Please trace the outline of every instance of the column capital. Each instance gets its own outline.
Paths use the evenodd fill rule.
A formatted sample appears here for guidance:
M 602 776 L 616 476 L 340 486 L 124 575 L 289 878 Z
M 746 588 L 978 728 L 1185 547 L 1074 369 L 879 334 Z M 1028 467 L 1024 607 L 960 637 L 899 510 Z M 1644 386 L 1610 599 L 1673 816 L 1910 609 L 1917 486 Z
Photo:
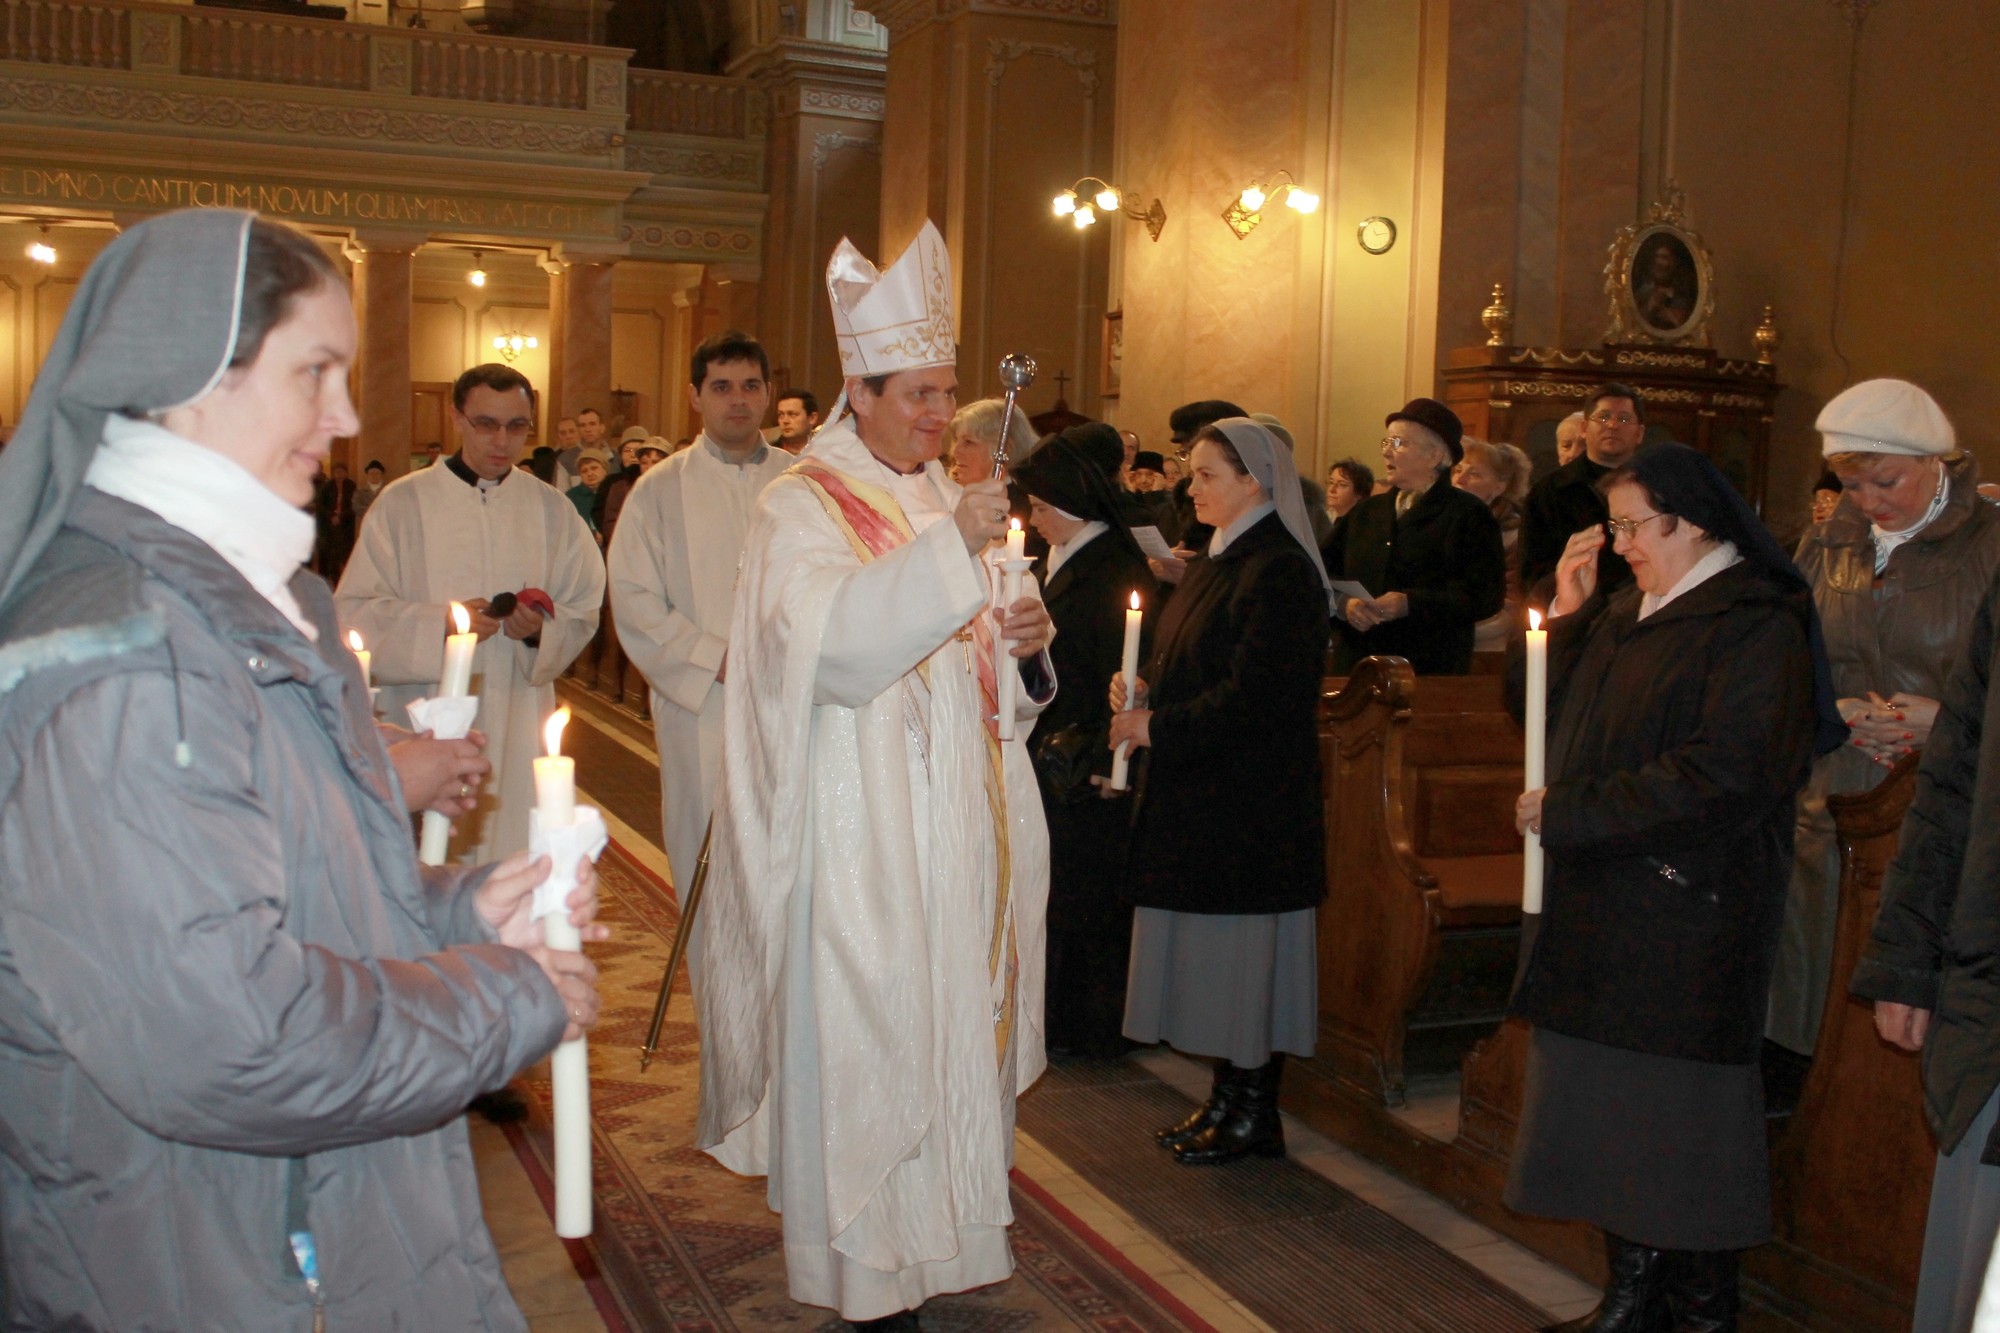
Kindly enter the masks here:
M 631 249 L 629 243 L 577 244 L 566 242 L 558 242 L 549 248 L 547 256 L 542 262 L 542 267 L 552 274 L 558 274 L 566 267 L 585 264 L 600 264 L 608 266 L 630 257 Z
M 1116 26 L 1115 0 L 862 0 L 855 7 L 870 14 L 887 30 L 891 46 L 931 21 L 948 22 L 968 13 L 1054 22 L 1082 23 L 1097 26 Z
M 412 255 L 430 240 L 428 231 L 418 229 L 378 228 L 353 228 L 343 246 L 346 257 L 352 262 L 361 262 L 369 253 L 388 253 Z
M 805 111 L 831 117 L 880 121 L 885 114 L 886 52 L 797 37 L 784 37 L 740 55 L 729 65 L 730 76 L 750 79 L 769 96 L 774 117 Z

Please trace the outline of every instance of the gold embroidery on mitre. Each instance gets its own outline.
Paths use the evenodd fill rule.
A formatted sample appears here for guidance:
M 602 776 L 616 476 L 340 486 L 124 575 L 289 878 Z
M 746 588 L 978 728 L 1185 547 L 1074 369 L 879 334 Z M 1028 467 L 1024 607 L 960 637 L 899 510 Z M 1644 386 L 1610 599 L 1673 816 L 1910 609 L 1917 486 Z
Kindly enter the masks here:
M 829 261 L 826 277 L 843 374 L 867 376 L 948 364 L 957 359 L 951 303 L 951 271 L 948 251 L 934 224 L 927 221 L 915 239 L 889 268 L 878 272 L 845 237 Z

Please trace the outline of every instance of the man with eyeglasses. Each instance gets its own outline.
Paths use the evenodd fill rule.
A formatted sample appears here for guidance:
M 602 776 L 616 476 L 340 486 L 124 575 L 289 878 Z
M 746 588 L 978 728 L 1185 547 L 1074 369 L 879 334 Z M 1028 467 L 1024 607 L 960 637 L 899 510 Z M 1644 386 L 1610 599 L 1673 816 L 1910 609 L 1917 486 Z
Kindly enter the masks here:
M 1526 500 L 1521 533 L 1523 589 L 1531 605 L 1546 606 L 1552 593 L 1537 588 L 1553 575 L 1566 544 L 1574 533 L 1607 522 L 1610 512 L 1597 484 L 1607 473 L 1628 463 L 1643 443 L 1646 428 L 1643 400 L 1636 388 L 1613 381 L 1594 388 L 1584 402 L 1584 454 L 1561 467 L 1538 483 Z M 1598 589 L 1607 596 L 1631 580 L 1630 569 L 1608 540 L 1600 550 Z
M 408 702 L 437 692 L 453 600 L 466 606 L 479 641 L 472 670 L 480 702 L 476 726 L 485 734 L 493 775 L 472 811 L 457 821 L 451 857 L 485 863 L 527 848 L 527 814 L 535 801 L 531 760 L 539 753 L 541 725 L 554 706 L 553 681 L 585 647 L 597 627 L 605 586 L 604 564 L 587 525 L 565 494 L 514 468 L 534 427 L 535 399 L 529 380 L 510 366 L 492 362 L 466 371 L 454 384 L 452 421 L 460 448 L 440 465 L 390 483 L 375 502 L 335 597 L 341 625 L 360 631 L 370 653 L 381 715 L 401 723 Z

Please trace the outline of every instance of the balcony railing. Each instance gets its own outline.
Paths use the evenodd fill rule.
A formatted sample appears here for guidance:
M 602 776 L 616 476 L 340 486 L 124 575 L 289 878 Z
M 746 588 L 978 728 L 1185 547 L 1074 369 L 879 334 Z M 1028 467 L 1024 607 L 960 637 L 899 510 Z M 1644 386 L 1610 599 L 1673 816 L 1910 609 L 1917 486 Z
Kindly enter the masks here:
M 0 26 L 0 59 L 95 68 L 127 68 L 129 64 L 129 12 L 125 7 L 101 4 L 69 3 L 64 0 L 0 0 L 0 12 L 4 12 L 4 26 Z
M 719 77 L 649 70 L 630 70 L 629 122 L 632 131 L 741 139 L 751 136 L 751 111 L 756 92 L 748 83 Z
M 145 2 L 81 3 L 76 0 L 0 0 L 0 59 L 99 69 L 135 69 L 193 77 L 354 91 L 373 91 L 458 101 L 574 111 L 622 112 L 626 53 L 615 49 L 303 19 L 255 11 L 230 11 Z

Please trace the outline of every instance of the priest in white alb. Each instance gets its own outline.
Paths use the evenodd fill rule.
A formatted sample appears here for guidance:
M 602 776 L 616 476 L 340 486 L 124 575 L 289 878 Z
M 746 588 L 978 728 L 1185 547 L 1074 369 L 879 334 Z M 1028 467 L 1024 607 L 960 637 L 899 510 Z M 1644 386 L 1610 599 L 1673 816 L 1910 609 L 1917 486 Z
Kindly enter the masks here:
M 458 819 L 448 859 L 484 863 L 528 847 L 527 816 L 535 801 L 531 761 L 540 751 L 542 724 L 555 705 L 553 682 L 595 634 L 605 583 L 602 557 L 574 505 L 561 493 L 516 466 L 534 423 L 530 381 L 512 367 L 492 362 L 466 371 L 454 384 L 452 418 L 460 448 L 442 463 L 393 481 L 373 503 L 335 596 L 341 626 L 359 631 L 371 655 L 380 713 L 387 721 L 408 726 L 407 704 L 438 692 L 453 600 L 466 606 L 480 639 L 473 660 L 473 691 L 480 699 L 475 727 L 485 734 L 492 775 L 472 811 Z M 512 607 L 494 600 L 513 593 Z
M 633 487 L 622 510 L 607 560 L 616 632 L 627 657 L 648 680 L 661 777 L 664 843 L 676 885 L 689 885 L 713 805 L 723 749 L 724 684 L 738 567 L 755 500 L 765 486 L 795 461 L 790 454 L 766 444 L 760 431 L 770 398 L 768 357 L 759 343 L 740 332 L 725 332 L 707 338 L 692 354 L 688 398 L 703 427 L 694 443 L 651 469 Z
M 996 609 L 978 552 L 1006 530 L 1004 483 L 953 484 L 936 461 L 956 401 L 949 256 L 929 222 L 898 261 L 882 274 L 844 239 L 827 269 L 850 421 L 836 408 L 793 468 L 763 491 L 743 553 L 726 683 L 725 748 L 707 895 L 696 920 L 703 1075 L 697 1143 L 735 1172 L 769 1175 L 768 1201 L 782 1216 L 790 1294 L 868 1328 L 916 1330 L 915 1309 L 931 1296 L 990 1284 L 1011 1275 L 1009 1182 L 1015 1098 L 1044 1068 L 1041 1002 L 1048 842 L 1034 776 L 1021 739 L 998 740 L 996 661 L 1019 664 L 1018 718 L 1037 716 L 1056 687 L 1045 651 L 1052 628 L 1035 594 Z

